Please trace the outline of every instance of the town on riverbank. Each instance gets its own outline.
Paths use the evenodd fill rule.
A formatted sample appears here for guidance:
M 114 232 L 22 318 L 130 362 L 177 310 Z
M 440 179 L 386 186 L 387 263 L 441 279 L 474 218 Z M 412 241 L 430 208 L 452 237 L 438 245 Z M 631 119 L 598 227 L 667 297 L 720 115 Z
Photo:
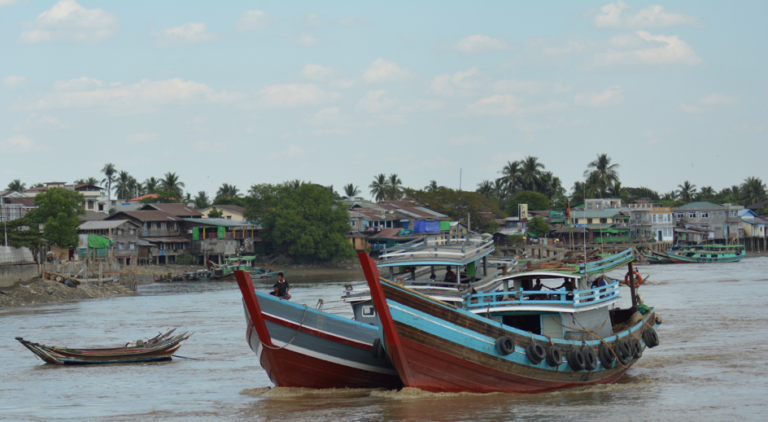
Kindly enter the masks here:
M 349 183 L 340 195 L 333 187 L 295 180 L 278 185 L 254 184 L 245 195 L 236 186 L 224 183 L 212 200 L 203 190 L 193 197 L 175 172 L 141 182 L 110 164 L 103 166 L 103 180 L 92 177 L 70 183 L 50 182 L 27 186 L 19 180 L 12 181 L 0 195 L 4 246 L 0 252 L 0 287 L 8 287 L 53 271 L 78 279 L 118 282 L 136 278 L 139 272 L 180 272 L 182 266 L 197 268 L 225 265 L 228 261 L 248 256 L 256 266 L 297 265 L 347 268 L 356 266 L 353 250 L 366 250 L 373 254 L 430 234 L 459 235 L 471 232 L 492 234 L 499 254 L 545 258 L 569 250 L 619 250 L 630 247 L 642 261 L 644 251 L 661 251 L 675 244 L 743 244 L 749 254 L 765 252 L 768 203 L 765 184 L 756 176 L 719 191 L 685 182 L 663 195 L 644 187 L 622 187 L 617 165 L 604 153 L 588 164 L 585 182 L 576 182 L 569 193 L 535 156 L 505 164 L 497 180 L 481 182 L 474 191 L 455 190 L 433 182 L 421 189 L 407 188 L 396 174 L 376 176 L 368 186 L 372 199 L 362 198 L 359 186 Z

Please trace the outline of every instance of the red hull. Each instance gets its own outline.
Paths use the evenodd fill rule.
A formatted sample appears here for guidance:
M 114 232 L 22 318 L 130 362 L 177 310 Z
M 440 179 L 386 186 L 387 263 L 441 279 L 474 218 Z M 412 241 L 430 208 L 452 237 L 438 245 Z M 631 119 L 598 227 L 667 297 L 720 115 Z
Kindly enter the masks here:
M 383 388 L 394 389 L 402 387 L 402 383 L 397 373 L 388 374 L 362 369 L 358 367 L 333 362 L 328 359 L 344 362 L 344 359 L 326 355 L 324 359 L 310 355 L 320 353 L 309 351 L 304 353 L 286 348 L 277 348 L 273 343 L 266 324 L 267 321 L 297 329 L 302 333 L 329 340 L 349 348 L 354 347 L 370 353 L 371 345 L 352 342 L 346 339 L 326 334 L 308 327 L 301 327 L 262 313 L 249 275 L 242 271 L 236 271 L 235 276 L 242 293 L 250 319 L 246 336 L 250 346 L 259 356 L 261 365 L 266 371 L 271 381 L 276 385 L 282 387 L 327 388 Z
M 537 393 L 564 388 L 592 384 L 606 384 L 614 381 L 626 373 L 625 369 L 609 377 L 590 382 L 571 383 L 536 380 L 500 371 L 465 360 L 401 337 L 399 347 L 403 357 L 407 360 L 409 369 L 409 376 L 402 378 L 406 386 L 433 392 L 464 392 L 487 393 L 496 392 L 519 393 Z
M 286 349 L 274 350 L 258 345 L 257 347 L 261 346 L 261 365 L 266 371 L 271 381 L 276 385 L 282 387 L 298 387 L 322 389 L 329 388 L 379 388 L 396 389 L 402 387 L 402 382 L 397 375 L 387 375 L 359 369 L 330 362 Z M 253 331 L 249 330 L 249 343 L 253 344 L 250 337 L 254 335 Z M 259 339 L 253 339 L 257 344 Z

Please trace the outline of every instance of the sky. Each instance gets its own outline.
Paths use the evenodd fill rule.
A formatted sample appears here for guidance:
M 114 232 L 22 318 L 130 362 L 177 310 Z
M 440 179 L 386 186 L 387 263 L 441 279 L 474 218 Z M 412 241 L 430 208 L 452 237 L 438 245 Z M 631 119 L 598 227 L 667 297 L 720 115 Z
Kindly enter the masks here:
M 397 173 L 406 187 L 422 188 L 434 179 L 441 186 L 474 190 L 480 181 L 495 179 L 506 162 L 534 155 L 570 189 L 597 154 L 607 153 L 618 165 L 623 187 L 646 187 L 666 193 L 685 181 L 719 190 L 755 176 L 768 180 L 766 169 L 768 122 L 768 2 L 517 1 L 457 2 L 273 2 L 137 1 L 129 2 L 0 0 L 0 188 L 16 178 L 27 184 L 97 177 L 107 161 L 141 181 L 175 171 L 192 194 L 206 190 L 211 197 L 223 183 L 235 184 L 243 193 L 252 185 L 298 179 L 332 186 L 343 195 L 341 186 L 353 182 L 366 197 L 374 175 Z

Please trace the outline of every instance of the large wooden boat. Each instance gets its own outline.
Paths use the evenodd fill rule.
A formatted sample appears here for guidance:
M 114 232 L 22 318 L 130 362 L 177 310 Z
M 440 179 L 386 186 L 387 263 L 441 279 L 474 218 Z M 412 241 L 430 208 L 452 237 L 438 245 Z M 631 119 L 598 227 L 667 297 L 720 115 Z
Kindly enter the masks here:
M 614 308 L 620 297 L 619 282 L 615 280 L 589 288 L 587 270 L 582 266 L 578 271 L 538 271 L 518 273 L 503 278 L 499 288 L 489 293 L 466 293 L 464 306 L 455 307 L 380 278 L 377 267 L 367 254 L 358 253 L 380 321 L 382 343 L 405 385 L 433 392 L 480 392 L 534 393 L 582 385 L 609 383 L 621 377 L 642 355 L 645 349 L 659 344 L 656 329 L 661 321 L 650 307 L 642 315 L 635 306 L 624 310 Z M 626 258 L 622 255 L 592 263 L 594 268 L 611 268 Z M 565 281 L 560 287 L 549 290 L 533 290 L 532 284 L 535 279 L 547 283 Z
M 399 376 L 385 355 L 378 352 L 378 328 L 372 325 L 344 318 L 255 291 L 250 274 L 244 271 L 235 271 L 235 277 L 242 292 L 246 314 L 247 326 L 246 337 L 259 362 L 275 385 L 283 387 L 332 388 L 398 388 L 402 386 Z
M 737 262 L 745 258 L 746 254 L 744 245 L 715 245 L 696 245 L 679 247 L 674 250 L 667 251 L 665 255 L 675 263 L 714 263 Z
M 145 341 L 139 340 L 134 345 L 128 344 L 124 347 L 112 348 L 94 348 L 90 349 L 48 346 L 28 341 L 20 337 L 15 339 L 45 362 L 50 364 L 67 365 L 101 364 L 134 363 L 166 361 L 171 360 L 172 356 L 191 335 L 187 332 L 173 336 L 175 329 L 171 329 Z
M 672 259 L 667 256 L 666 253 L 650 252 L 652 253 L 644 253 L 642 254 L 648 263 L 653 264 L 669 264 L 673 263 Z

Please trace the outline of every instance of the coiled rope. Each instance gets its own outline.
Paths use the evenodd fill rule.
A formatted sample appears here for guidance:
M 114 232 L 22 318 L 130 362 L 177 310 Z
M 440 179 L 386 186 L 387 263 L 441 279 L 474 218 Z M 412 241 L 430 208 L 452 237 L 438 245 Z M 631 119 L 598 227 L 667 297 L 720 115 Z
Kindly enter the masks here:
M 284 345 L 280 347 L 276 347 L 265 344 L 259 337 L 259 340 L 263 347 L 273 350 L 280 350 L 286 347 L 292 343 L 297 337 L 303 326 L 304 321 L 307 314 L 308 308 L 309 307 L 305 304 L 304 303 L 305 309 L 305 310 L 299 327 L 293 337 L 289 342 Z

